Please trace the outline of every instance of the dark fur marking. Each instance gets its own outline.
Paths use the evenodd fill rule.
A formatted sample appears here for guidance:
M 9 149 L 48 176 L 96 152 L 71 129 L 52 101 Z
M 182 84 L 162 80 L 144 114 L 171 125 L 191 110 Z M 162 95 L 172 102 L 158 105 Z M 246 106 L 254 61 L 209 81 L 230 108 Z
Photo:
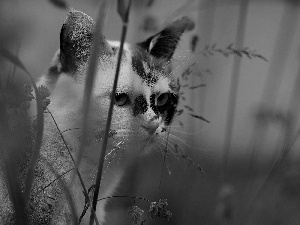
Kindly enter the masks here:
M 90 50 L 92 45 L 93 35 L 93 31 L 95 23 L 91 17 L 79 11 L 71 10 L 68 15 L 62 27 L 60 35 L 60 60 L 62 64 L 62 72 L 74 72 L 82 65 L 88 61 L 90 54 Z M 99 55 L 110 55 L 114 54 L 110 46 L 103 35 L 101 34 L 99 44 L 96 49 L 99 51 Z
M 147 83 L 147 85 L 152 86 L 158 81 L 159 77 L 156 75 L 154 75 L 154 71 L 161 72 L 163 71 L 164 67 L 167 64 L 161 60 L 156 59 L 144 50 L 139 47 L 135 47 L 137 48 L 133 49 L 132 64 L 133 70 L 137 72 L 137 73 L 143 80 L 143 81 Z M 143 62 L 145 62 L 149 68 L 151 72 L 146 72 L 143 65 Z
M 138 44 L 141 47 L 147 51 L 152 55 L 157 58 L 163 58 L 169 60 L 172 58 L 181 36 L 185 30 L 192 30 L 194 27 L 194 23 L 188 18 L 184 17 L 180 19 L 176 21 L 175 21 L 163 30 L 160 32 L 150 37 L 145 41 Z
M 133 55 L 132 58 L 132 64 L 133 70 L 137 72 L 138 76 L 140 76 L 144 81 L 147 77 L 147 75 L 145 71 L 143 66 L 142 61 L 137 55 Z
M 159 113 L 158 109 L 155 103 L 155 101 L 156 95 L 154 94 L 153 93 L 150 97 L 150 106 L 154 112 L 154 113 L 158 115 Z
M 142 114 L 146 112 L 148 107 L 147 101 L 146 100 L 144 96 L 143 95 L 139 95 L 139 96 L 135 98 L 133 105 L 133 115 L 136 116 L 139 114 Z
M 158 107 L 155 103 L 156 94 L 152 94 L 150 97 L 150 106 L 155 113 L 155 114 L 160 115 L 158 114 L 162 115 L 163 118 L 165 122 L 165 125 L 169 125 L 172 121 L 175 114 L 176 108 L 178 104 L 178 97 L 177 95 L 173 93 L 169 93 L 169 97 L 168 104 L 164 105 L 166 106 L 162 106 Z
M 168 125 L 172 122 L 175 112 L 178 102 L 178 96 L 176 94 L 172 93 L 170 93 L 169 96 L 168 104 L 164 105 L 166 106 L 157 107 L 160 114 L 165 115 L 165 116 L 164 120 L 166 125 Z
M 47 75 L 48 73 L 51 77 L 51 75 L 54 76 L 58 76 L 60 74 L 60 70 L 58 69 L 57 65 L 53 65 L 55 66 L 51 66 L 48 70 L 48 71 Z
M 77 67 L 81 62 L 85 62 L 88 60 L 90 48 L 92 43 L 92 36 L 94 24 L 92 18 L 81 12 L 75 10 L 70 12 L 65 22 L 62 27 L 60 35 L 60 45 L 61 53 L 60 58 L 62 65 L 62 72 L 76 71 Z

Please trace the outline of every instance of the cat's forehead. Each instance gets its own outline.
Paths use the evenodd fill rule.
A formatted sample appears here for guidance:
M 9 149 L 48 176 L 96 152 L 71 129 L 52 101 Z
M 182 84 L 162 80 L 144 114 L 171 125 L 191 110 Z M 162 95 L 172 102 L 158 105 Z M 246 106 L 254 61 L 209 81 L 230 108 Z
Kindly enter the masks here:
M 160 63 L 152 57 L 146 52 L 142 50 L 135 46 L 125 43 L 124 46 L 118 82 L 117 92 L 133 93 L 138 94 L 145 94 L 147 95 L 153 92 L 167 92 L 170 88 L 170 79 L 165 73 L 163 69 L 162 63 Z M 116 67 L 117 58 L 119 49 L 119 42 L 113 42 L 109 41 L 110 45 L 114 48 L 114 55 L 103 59 L 103 61 L 100 65 L 97 77 L 98 81 L 96 83 L 97 87 L 96 90 L 101 90 L 101 92 L 106 92 L 111 90 L 113 84 Z

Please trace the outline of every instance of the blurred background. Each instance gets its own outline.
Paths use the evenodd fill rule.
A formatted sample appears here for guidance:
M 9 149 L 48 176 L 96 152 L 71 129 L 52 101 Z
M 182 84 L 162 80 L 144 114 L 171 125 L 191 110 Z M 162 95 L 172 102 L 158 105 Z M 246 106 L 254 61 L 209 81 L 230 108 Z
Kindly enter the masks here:
M 137 173 L 129 174 L 116 194 L 144 197 L 156 201 L 161 198 L 167 198 L 173 216 L 170 221 L 162 220 L 152 221 L 147 214 L 147 203 L 139 200 L 135 202 L 141 208 L 145 210 L 145 224 L 172 224 L 176 225 L 205 224 L 300 224 L 300 193 L 299 116 L 300 90 L 299 47 L 300 34 L 299 17 L 300 1 L 293 0 L 154 0 L 136 0 L 131 12 L 127 42 L 138 42 L 159 31 L 167 24 L 183 16 L 188 16 L 196 22 L 195 29 L 184 34 L 174 57 L 175 74 L 180 80 L 184 94 L 179 107 L 184 112 L 173 125 L 178 143 L 179 157 L 169 154 L 165 163 L 161 154 L 145 159 L 139 163 Z M 59 7 L 49 0 L 1 0 L 0 5 L 0 45 L 17 54 L 32 75 L 38 79 L 49 66 L 52 58 L 59 46 L 59 33 L 67 11 Z M 112 199 L 108 206 L 107 224 L 130 224 L 127 215 L 127 208 L 133 204 L 133 200 L 123 199 Z M 119 40 L 121 32 L 121 21 L 116 11 L 116 1 L 110 1 L 103 35 L 112 40 Z M 68 0 L 68 5 L 96 18 L 99 4 L 98 0 Z M 3 87 L 12 66 L 0 60 L 1 70 L 0 88 Z M 20 76 L 14 76 L 15 80 L 24 79 Z M 199 171 L 198 164 L 203 169 L 204 174 Z

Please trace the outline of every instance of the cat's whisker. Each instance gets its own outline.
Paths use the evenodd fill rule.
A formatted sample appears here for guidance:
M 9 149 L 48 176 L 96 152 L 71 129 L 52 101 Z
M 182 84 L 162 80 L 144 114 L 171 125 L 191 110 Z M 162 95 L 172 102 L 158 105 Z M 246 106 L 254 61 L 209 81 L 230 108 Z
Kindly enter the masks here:
M 158 145 L 159 149 L 159 153 L 165 154 L 164 153 L 164 149 L 162 148 L 165 148 L 166 143 L 164 142 L 159 138 L 158 137 L 159 142 Z
M 181 121 L 182 124 L 177 125 L 173 124 L 169 127 L 182 128 L 180 129 L 184 128 L 195 127 L 195 124 L 193 123 L 189 123 L 191 124 L 184 123 Z M 179 121 L 175 121 L 178 122 L 179 124 Z
M 171 137 L 172 140 L 172 138 L 184 144 L 188 147 L 190 147 L 188 143 L 183 139 L 178 136 L 174 135 L 176 134 L 171 134 L 170 132 L 169 136 Z
M 125 142 L 123 141 L 119 141 L 114 147 L 111 151 L 106 154 L 105 159 L 109 157 L 109 155 L 118 150 L 120 145 L 121 145 Z
M 120 153 L 118 158 L 118 162 L 120 162 L 121 159 L 127 146 L 123 147 L 121 150 L 120 148 L 121 153 Z
M 122 146 L 125 142 L 126 141 L 122 140 L 118 142 L 114 147 L 105 157 L 106 160 L 107 158 L 110 154 L 113 154 L 107 163 L 103 172 L 102 178 L 104 176 L 113 159 L 114 159 L 120 150 Z M 118 160 L 120 160 L 120 159 L 123 154 L 125 148 L 122 148 L 121 153 Z
M 178 59 L 176 60 L 177 59 L 172 59 L 172 61 L 176 61 L 176 65 L 174 69 L 173 67 L 173 70 L 167 75 L 171 76 L 177 72 L 178 72 L 179 69 L 182 68 L 183 65 L 187 63 L 188 60 L 192 59 L 192 56 L 187 57 L 184 61 L 182 61 Z
M 159 145 L 160 151 L 161 154 L 162 152 L 165 160 L 165 162 L 169 175 L 171 175 L 171 172 L 169 160 L 167 153 L 169 149 L 170 145 L 169 147 L 169 143 L 166 142 L 165 144 L 161 138 L 158 138 L 158 139 L 162 145 L 164 149 L 162 149 Z
M 166 148 L 166 144 L 167 146 L 167 152 L 169 149 L 172 153 L 172 150 L 169 148 L 174 148 L 174 146 L 172 146 L 172 143 L 168 142 L 168 145 L 167 142 L 167 141 L 162 138 L 159 139 L 159 140 L 164 148 L 165 146 Z M 164 154 L 165 150 L 163 150 L 160 152 Z
M 109 158 L 108 157 L 116 151 L 115 149 L 112 149 L 110 152 L 105 155 L 105 160 Z
M 169 132 L 176 132 L 180 134 L 191 136 L 194 136 L 198 133 L 192 133 L 184 131 L 177 129 L 171 127 L 170 129 L 171 131 Z
M 102 179 L 105 174 L 108 168 L 112 161 L 115 157 L 117 153 L 117 149 L 116 152 L 115 150 L 113 155 L 109 160 L 106 165 L 104 170 L 102 174 Z
M 169 141 L 168 148 L 169 152 L 179 161 L 181 159 L 185 159 L 187 154 L 181 153 L 184 152 L 183 148 L 180 146 L 176 144 L 177 147 L 173 146 L 175 145 L 173 144 L 170 142 Z M 181 164 L 180 163 L 179 165 L 181 168 L 182 170 L 183 168 Z M 160 140 L 164 142 L 167 140 Z M 181 149 L 183 150 L 180 150 Z
M 146 143 L 146 144 L 143 145 L 140 150 L 139 153 L 140 154 L 148 144 L 152 141 L 156 134 L 152 134 Z
M 173 141 L 169 138 L 171 137 L 165 137 L 161 136 L 159 139 L 163 144 L 163 146 L 167 147 L 172 146 L 172 143 L 169 141 Z M 169 133 L 168 134 L 169 136 Z
M 128 136 L 132 134 L 132 130 L 128 129 L 116 129 L 116 131 L 115 129 L 116 133 L 117 134 L 113 135 L 119 137 Z
M 172 125 L 172 127 L 177 128 L 182 128 L 180 129 L 184 128 L 195 127 L 195 124 L 185 124 L 185 123 L 181 125 Z
M 170 135 L 169 133 L 170 137 L 172 137 L 179 141 L 180 141 L 188 145 L 189 143 L 183 138 L 179 136 L 174 133 L 170 133 Z M 179 133 L 181 132 L 179 131 L 178 131 Z
M 172 146 L 174 150 L 174 152 L 175 154 L 180 156 L 181 157 L 186 156 L 187 154 L 187 149 L 191 149 L 192 148 L 186 145 L 186 143 L 185 146 L 181 146 L 185 144 L 180 141 L 178 140 L 173 140 L 172 137 L 169 137 L 170 144 L 174 144 Z
M 179 145 L 182 143 L 179 144 L 170 137 L 169 138 L 169 146 L 174 149 L 174 151 L 170 150 L 174 153 L 177 154 L 181 152 L 181 154 L 185 154 L 183 153 L 186 152 L 182 146 Z M 164 140 L 165 142 L 167 141 L 165 140 Z

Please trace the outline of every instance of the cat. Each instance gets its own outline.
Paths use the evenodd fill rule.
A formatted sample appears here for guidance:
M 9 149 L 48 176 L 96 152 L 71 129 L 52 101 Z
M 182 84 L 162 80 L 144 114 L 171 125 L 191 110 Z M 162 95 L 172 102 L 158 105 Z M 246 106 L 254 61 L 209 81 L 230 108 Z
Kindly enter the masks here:
M 82 212 L 85 204 L 82 188 L 77 180 L 71 181 L 71 176 L 69 172 L 74 167 L 54 121 L 54 119 L 58 126 L 73 154 L 76 155 L 80 144 L 82 132 L 82 126 L 81 122 L 83 113 L 82 105 L 85 80 L 92 43 L 94 23 L 91 17 L 82 12 L 71 9 L 62 27 L 60 35 L 60 48 L 55 55 L 50 68 L 37 84 L 47 87 L 51 93 L 50 98 L 51 102 L 46 111 L 44 124 L 45 128 L 40 160 L 38 164 L 34 188 L 31 198 L 30 217 L 32 223 L 59 224 L 74 224 Z M 122 57 L 121 66 L 116 95 L 114 97 L 114 104 L 109 143 L 106 154 L 103 177 L 100 190 L 99 198 L 112 195 L 125 173 L 128 167 L 145 154 L 150 154 L 160 144 L 165 142 L 168 134 L 168 128 L 173 120 L 179 100 L 178 85 L 172 75 L 172 57 L 184 31 L 193 29 L 194 24 L 190 19 L 183 17 L 168 26 L 160 32 L 137 44 L 125 43 Z M 98 64 L 92 95 L 90 113 L 88 121 L 88 127 L 87 145 L 83 153 L 79 170 L 88 189 L 95 183 L 96 170 L 108 111 L 120 42 L 114 41 L 108 41 L 101 35 L 101 44 L 97 47 L 99 51 Z M 101 200 L 97 206 L 96 215 L 101 225 L 105 219 L 105 206 L 106 200 Z M 88 224 L 90 208 L 83 218 L 82 224 Z M 51 182 L 62 174 L 61 178 L 55 182 Z M 52 183 L 41 191 L 41 187 Z M 73 218 L 75 213 L 77 218 Z

